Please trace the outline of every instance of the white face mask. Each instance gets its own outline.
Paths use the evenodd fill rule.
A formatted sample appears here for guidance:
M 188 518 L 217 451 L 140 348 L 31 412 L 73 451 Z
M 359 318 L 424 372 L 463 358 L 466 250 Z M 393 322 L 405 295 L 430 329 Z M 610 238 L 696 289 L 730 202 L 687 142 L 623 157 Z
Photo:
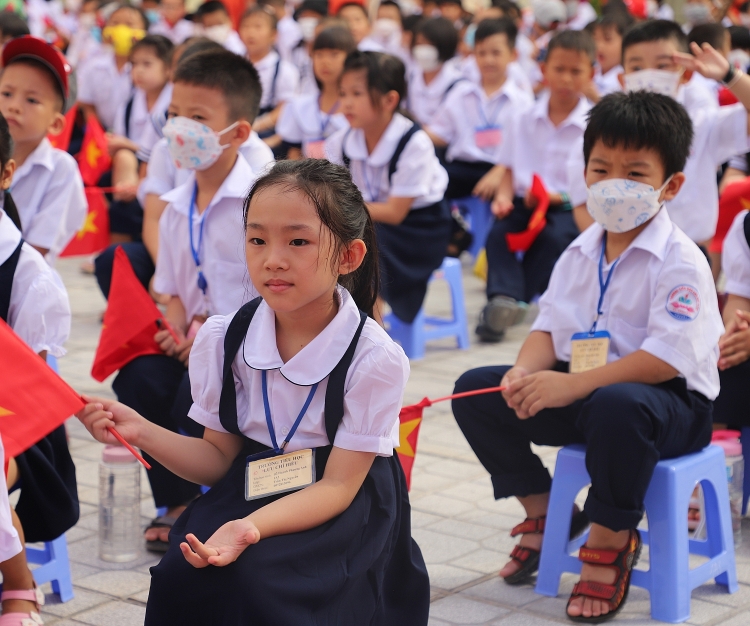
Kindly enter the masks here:
M 695 3 L 686 3 L 684 6 L 684 16 L 686 21 L 690 24 L 697 25 L 711 22 L 712 18 L 710 10 L 705 4 Z
M 416 64 L 418 65 L 423 72 L 431 72 L 436 70 L 440 66 L 439 53 L 436 47 L 428 44 L 415 45 L 412 51 L 412 55 Z
M 373 23 L 372 32 L 372 36 L 382 41 L 387 41 L 391 38 L 401 33 L 401 26 L 397 21 L 386 18 L 380 18 Z
M 229 145 L 220 145 L 220 137 L 237 126 L 239 122 L 234 123 L 220 132 L 216 132 L 205 125 L 185 117 L 175 117 L 168 120 L 163 129 L 163 136 L 167 138 L 169 152 L 177 168 L 184 169 L 204 170 L 213 165 Z
M 310 17 L 303 17 L 298 20 L 298 24 L 300 28 L 302 35 L 303 40 L 306 42 L 312 41 L 315 36 L 315 31 L 319 22 L 318 18 Z
M 221 24 L 204 28 L 203 29 L 203 35 L 207 38 L 219 44 L 224 44 L 232 30 L 231 24 Z
M 740 49 L 730 50 L 727 59 L 731 65 L 737 69 L 746 70 L 750 64 L 750 55 L 744 50 Z
M 607 231 L 617 233 L 628 232 L 641 225 L 653 217 L 659 210 L 662 204 L 659 200 L 661 193 L 672 178 L 671 175 L 658 190 L 649 185 L 628 179 L 607 179 L 591 185 L 588 190 L 587 209 L 591 217 Z
M 675 98 L 680 85 L 680 81 L 682 76 L 682 70 L 676 72 L 672 71 L 651 69 L 646 69 L 630 73 L 624 74 L 625 91 L 629 92 L 643 90 L 664 95 Z

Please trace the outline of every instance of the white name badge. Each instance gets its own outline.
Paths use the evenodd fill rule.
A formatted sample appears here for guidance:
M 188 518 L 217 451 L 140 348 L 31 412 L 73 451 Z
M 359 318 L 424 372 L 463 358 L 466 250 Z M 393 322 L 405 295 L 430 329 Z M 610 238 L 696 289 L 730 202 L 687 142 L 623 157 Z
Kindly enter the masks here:
M 577 333 L 572 336 L 571 344 L 570 373 L 582 373 L 606 365 L 608 355 L 610 340 L 610 334 L 606 331 L 598 331 L 593 333 Z
M 320 140 L 311 141 L 306 144 L 305 149 L 306 154 L 304 155 L 308 158 L 319 159 L 326 159 L 325 150 L 325 139 L 318 139 Z
M 315 457 L 313 449 L 303 449 L 295 452 L 254 460 L 248 460 L 246 471 L 246 483 L 245 496 L 246 500 L 250 500 L 304 488 L 315 482 Z

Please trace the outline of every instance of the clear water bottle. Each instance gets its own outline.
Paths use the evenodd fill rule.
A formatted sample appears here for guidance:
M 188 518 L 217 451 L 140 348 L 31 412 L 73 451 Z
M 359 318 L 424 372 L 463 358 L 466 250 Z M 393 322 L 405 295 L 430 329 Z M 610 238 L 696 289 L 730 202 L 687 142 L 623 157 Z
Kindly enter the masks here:
M 727 475 L 734 541 L 735 545 L 741 544 L 741 528 L 744 473 L 744 462 L 742 454 L 742 446 L 739 438 L 741 433 L 735 431 L 726 430 L 713 432 L 712 443 L 720 446 L 724 449 Z
M 103 451 L 99 474 L 99 555 L 102 560 L 113 562 L 127 562 L 138 558 L 140 543 L 140 465 L 127 449 L 121 446 L 107 445 Z

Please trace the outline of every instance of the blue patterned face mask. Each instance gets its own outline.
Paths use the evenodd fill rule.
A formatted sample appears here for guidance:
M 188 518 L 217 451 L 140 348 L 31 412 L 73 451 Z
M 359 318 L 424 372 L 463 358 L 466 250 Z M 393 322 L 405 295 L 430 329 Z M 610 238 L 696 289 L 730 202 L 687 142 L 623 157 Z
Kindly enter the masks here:
M 464 43 L 468 49 L 473 50 L 475 45 L 475 37 L 477 28 L 476 24 L 473 23 L 468 25 L 465 31 L 464 36 Z
M 658 190 L 649 185 L 628 179 L 607 179 L 591 185 L 588 190 L 587 209 L 591 217 L 607 231 L 617 233 L 627 232 L 641 225 L 653 217 L 659 210 L 662 204 L 659 199 L 662 192 L 672 178 L 671 175 Z

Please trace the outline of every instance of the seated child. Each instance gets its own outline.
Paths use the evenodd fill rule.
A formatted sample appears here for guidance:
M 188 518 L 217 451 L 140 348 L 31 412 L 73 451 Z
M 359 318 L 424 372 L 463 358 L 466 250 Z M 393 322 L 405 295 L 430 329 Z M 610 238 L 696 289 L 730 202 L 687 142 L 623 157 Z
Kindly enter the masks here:
M 731 47 L 731 38 L 727 28 L 719 23 L 710 23 L 696 26 L 692 29 L 688 35 L 688 43 L 690 47 L 694 43 L 701 47 L 706 43 L 710 44 L 714 49 L 721 53 L 724 57 L 728 57 Z M 720 81 L 705 78 L 698 73 L 695 73 L 691 82 L 697 82 L 702 83 L 706 90 L 710 92 L 713 98 L 717 100 L 722 87 Z
M 149 31 L 150 35 L 161 35 L 167 37 L 175 46 L 181 44 L 187 39 L 193 36 L 195 26 L 193 22 L 185 19 L 186 12 L 185 5 L 185 0 L 159 0 L 158 7 L 158 11 L 159 17 L 158 21 L 150 26 Z
M 531 108 L 522 112 L 513 120 L 501 146 L 498 162 L 508 168 L 512 176 L 503 178 L 492 205 L 492 211 L 496 217 L 486 241 L 488 267 L 487 288 L 488 303 L 481 313 L 476 331 L 482 341 L 492 342 L 501 341 L 508 327 L 521 321 L 532 298 L 545 290 L 554 265 L 560 255 L 578 234 L 577 221 L 584 210 L 585 190 L 581 168 L 573 169 L 567 165 L 572 153 L 582 137 L 590 104 L 581 92 L 593 77 L 594 43 L 586 31 L 562 31 L 549 41 L 546 61 L 541 65 L 548 89 Z M 520 261 L 506 243 L 506 234 L 525 231 L 537 202 L 530 192 L 534 173 L 541 178 L 550 195 L 550 205 L 546 216 L 547 224 Z
M 613 12 L 591 23 L 587 29 L 592 33 L 596 48 L 596 58 L 597 62 L 593 82 L 595 90 L 587 94 L 590 100 L 596 102 L 605 95 L 622 90 L 619 77 L 623 70 L 621 63 L 623 36 L 632 25 L 634 20 L 627 12 Z
M 246 52 L 245 46 L 237 32 L 234 30 L 228 10 L 220 0 L 209 0 L 199 6 L 192 19 L 198 26 L 196 34 L 202 35 L 220 44 L 228 50 L 243 57 Z
M 342 26 L 322 29 L 313 42 L 312 55 L 313 69 L 319 89 L 314 92 L 297 96 L 290 101 L 281 113 L 277 126 L 277 133 L 289 147 L 287 158 L 298 159 L 304 156 L 310 158 L 324 158 L 324 146 L 325 139 L 340 129 L 348 126 L 346 119 L 340 111 L 339 92 L 339 82 L 347 55 L 355 49 L 354 41 L 348 29 Z
M 260 91 L 257 73 L 247 61 L 225 50 L 195 54 L 180 62 L 176 70 L 168 121 L 163 130 L 170 153 L 177 167 L 192 170 L 186 182 L 162 197 L 168 204 L 159 222 L 159 238 L 154 285 L 155 292 L 170 296 L 165 316 L 179 338 L 179 344 L 165 328 L 154 335 L 165 354 L 138 357 L 123 367 L 113 382 L 113 388 L 119 400 L 143 414 L 146 418 L 175 432 L 181 427 L 190 433 L 199 434 L 199 429 L 186 418 L 190 402 L 189 382 L 186 368 L 197 329 L 211 315 L 223 315 L 235 310 L 256 293 L 246 280 L 246 269 L 241 253 L 244 243 L 242 231 L 242 200 L 255 175 L 238 150 L 250 134 L 251 121 L 257 113 Z M 165 551 L 168 545 L 168 531 L 175 519 L 200 492 L 200 487 L 174 474 L 155 460 L 148 474 L 156 507 L 167 507 L 167 515 L 155 519 L 146 531 L 146 546 L 153 551 Z
M 525 583 L 538 567 L 551 481 L 549 474 L 528 444 L 560 446 L 587 443 L 586 464 L 592 481 L 583 512 L 574 511 L 570 535 L 581 534 L 590 519 L 591 531 L 579 554 L 584 566 L 567 606 L 567 616 L 577 621 L 603 621 L 620 611 L 630 584 L 630 576 L 642 546 L 637 526 L 643 516 L 645 494 L 657 461 L 698 451 L 710 443 L 712 403 L 719 390 L 716 347 L 722 328 L 710 267 L 702 253 L 671 220 L 663 205 L 680 191 L 692 138 L 692 124 L 684 108 L 668 96 L 639 92 L 607 95 L 592 109 L 583 140 L 588 190 L 587 209 L 596 223 L 579 236 L 560 257 L 540 303 L 540 313 L 513 366 L 495 366 L 469 370 L 457 380 L 456 393 L 500 385 L 506 388 L 502 394 L 488 394 L 453 401 L 453 412 L 459 425 L 479 459 L 491 475 L 495 498 L 517 497 L 528 518 L 512 532 L 523 536 L 500 574 L 508 584 Z M 597 358 L 581 360 L 580 341 L 597 342 Z M 639 471 L 631 471 L 636 459 Z
M 514 57 L 514 46 L 517 29 L 511 19 L 484 19 L 476 28 L 474 52 L 481 77 L 479 85 L 465 80 L 452 89 L 438 109 L 426 130 L 437 147 L 447 147 L 445 168 L 450 176 L 445 198 L 452 199 L 475 195 L 489 201 L 493 199 L 507 170 L 499 162 L 499 155 L 504 135 L 510 131 L 511 123 L 514 118 L 532 105 L 534 99 L 507 78 L 506 69 Z
M 285 0 L 261 0 L 260 4 L 267 7 L 276 14 L 277 22 L 277 37 L 276 48 L 283 60 L 292 62 L 291 52 L 302 39 L 302 34 L 300 26 L 290 13 Z
M 13 188 L 25 241 L 41 253 L 51 263 L 85 222 L 87 204 L 77 162 L 68 153 L 52 147 L 46 135 L 60 133 L 65 123 L 63 114 L 68 93 L 68 66 L 62 54 L 43 40 L 27 36 L 13 40 L 5 46 L 2 53 L 3 69 L 0 79 L 0 111 L 7 120 L 15 146 L 13 156 L 16 166 Z
M 173 529 L 169 551 L 153 570 L 145 625 L 317 624 L 428 625 L 429 583 L 422 555 L 411 536 L 409 500 L 401 467 L 393 450 L 399 440 L 398 414 L 410 365 L 403 352 L 371 317 L 377 296 L 378 268 L 374 228 L 364 201 L 346 169 L 321 159 L 281 162 L 256 182 L 246 199 L 239 236 L 246 240 L 245 255 L 250 278 L 262 297 L 246 304 L 239 312 L 213 316 L 199 332 L 190 361 L 193 404 L 189 415 L 206 428 L 202 439 L 185 437 L 154 425 L 129 408 L 107 400 L 93 399 L 78 416 L 99 441 L 110 441 L 106 426 L 114 426 L 133 443 L 191 482 L 213 486 L 184 512 Z M 249 463 L 278 463 L 296 459 L 301 465 L 296 489 L 267 490 L 245 481 Z
M 341 109 L 352 128 L 339 130 L 326 141 L 326 154 L 331 161 L 346 165 L 352 173 L 353 180 L 363 194 L 376 228 L 382 278 L 380 288 L 382 297 L 399 319 L 411 324 L 421 308 L 432 272 L 440 266 L 446 254 L 451 232 L 451 220 L 447 203 L 444 198 L 448 177 L 438 160 L 428 135 L 417 124 L 397 112 L 406 92 L 405 69 L 399 58 L 380 53 L 355 51 L 346 60 L 341 81 Z
M 8 11 L 2 11 L 0 14 L 0 45 L 3 46 L 13 39 L 30 34 L 27 22 L 16 13 Z
M 299 74 L 298 93 L 302 95 L 312 93 L 317 89 L 317 85 L 312 68 L 311 52 L 313 42 L 320 29 L 324 27 L 322 23 L 327 18 L 327 0 L 303 0 L 295 12 L 295 16 L 301 32 L 301 39 L 291 51 L 289 60 L 295 67 Z
M 404 16 L 398 3 L 393 0 L 384 0 L 378 4 L 375 21 L 369 38 L 382 47 L 384 51 L 401 59 L 406 64 L 411 60 L 408 48 L 404 46 L 403 37 L 403 26 Z
M 367 9 L 364 5 L 358 2 L 346 2 L 341 5 L 336 13 L 337 17 L 345 22 L 349 28 L 356 44 L 357 48 L 362 51 L 367 51 L 384 52 L 385 48 L 381 45 L 370 36 L 371 30 L 371 25 Z

